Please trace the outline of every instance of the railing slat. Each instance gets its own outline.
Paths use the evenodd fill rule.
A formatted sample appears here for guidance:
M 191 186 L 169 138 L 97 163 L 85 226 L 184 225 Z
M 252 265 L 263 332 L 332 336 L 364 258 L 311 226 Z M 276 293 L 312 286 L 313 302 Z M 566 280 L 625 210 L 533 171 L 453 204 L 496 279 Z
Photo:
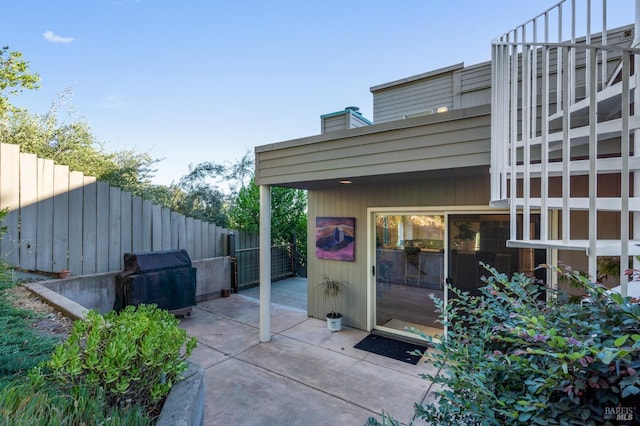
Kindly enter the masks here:
M 617 29 L 617 34 L 609 34 L 607 19 L 607 1 L 603 0 L 601 12 L 590 0 L 563 0 L 524 24 L 505 33 L 493 42 L 492 69 L 492 102 L 499 102 L 492 107 L 492 144 L 491 185 L 492 201 L 497 204 L 508 198 L 512 225 L 510 247 L 545 247 L 545 243 L 552 252 L 567 246 L 584 248 L 589 257 L 589 273 L 595 276 L 598 252 L 619 255 L 625 260 L 630 253 L 637 253 L 629 222 L 633 215 L 636 230 L 635 235 L 640 235 L 640 190 L 633 194 L 631 188 L 640 186 L 640 178 L 633 186 L 631 180 L 640 173 L 640 164 L 636 154 L 640 149 L 630 149 L 631 131 L 640 136 L 640 114 L 631 115 L 630 103 L 640 104 L 637 87 L 638 75 L 631 76 L 631 57 L 640 58 L 640 48 L 619 45 L 621 39 L 628 38 L 628 28 Z M 616 213 L 621 225 L 619 233 L 601 225 L 603 211 Z M 535 238 L 528 232 L 530 212 L 540 210 L 540 237 Z M 588 223 L 586 230 L 577 212 L 588 209 Z M 600 184 L 600 178 L 609 183 L 612 176 L 619 176 L 619 185 Z M 544 36 L 541 41 L 538 31 L 538 20 L 543 20 Z M 597 237 L 606 230 L 610 235 L 608 241 Z M 584 37 L 577 35 L 578 29 L 587 31 Z M 589 233 L 580 240 L 573 235 Z M 637 99 L 632 101 L 631 94 L 635 89 Z M 561 178 L 560 193 L 555 189 Z M 539 189 L 540 197 L 530 195 Z M 548 37 L 555 30 L 558 38 Z M 580 177 L 588 173 L 588 182 Z M 613 75 L 609 75 L 609 69 L 616 69 Z M 627 16 L 638 16 L 630 11 Z M 633 40 L 640 40 L 637 33 Z M 516 219 L 522 213 L 523 220 Z

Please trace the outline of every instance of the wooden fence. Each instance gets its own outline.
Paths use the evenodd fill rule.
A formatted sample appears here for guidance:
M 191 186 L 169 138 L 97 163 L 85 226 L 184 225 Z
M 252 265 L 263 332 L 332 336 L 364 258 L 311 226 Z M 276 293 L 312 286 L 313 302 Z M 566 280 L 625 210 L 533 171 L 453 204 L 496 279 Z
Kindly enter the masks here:
M 81 275 L 121 270 L 123 266 L 123 254 L 129 252 L 143 252 L 185 248 L 193 260 L 228 255 L 227 235 L 231 233 L 228 229 L 181 215 L 78 172 L 72 171 L 66 166 L 56 165 L 52 160 L 40 159 L 35 154 L 21 153 L 18 145 L 0 143 L 0 209 L 8 207 L 9 213 L 1 225 L 7 227 L 7 233 L 0 241 L 0 261 L 26 270 L 52 272 L 68 269 L 75 275 Z

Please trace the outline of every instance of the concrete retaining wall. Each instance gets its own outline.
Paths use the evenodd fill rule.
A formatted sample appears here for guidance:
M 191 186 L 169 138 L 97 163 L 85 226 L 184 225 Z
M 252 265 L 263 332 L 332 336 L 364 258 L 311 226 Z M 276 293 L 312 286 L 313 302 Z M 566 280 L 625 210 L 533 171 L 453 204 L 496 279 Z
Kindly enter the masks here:
M 193 267 L 197 268 L 196 275 L 197 282 L 196 293 L 196 300 L 199 302 L 221 296 L 221 290 L 231 288 L 231 269 L 230 258 L 228 257 L 219 257 L 201 260 L 192 262 Z
M 91 275 L 75 276 L 64 279 L 58 279 L 38 282 L 40 285 L 78 304 L 87 309 L 95 309 L 104 314 L 112 310 L 115 300 L 115 278 L 119 271 Z M 231 269 L 229 256 L 192 261 L 192 266 L 196 268 L 196 301 L 200 302 L 220 296 L 222 289 L 231 289 Z
M 204 418 L 205 396 L 205 376 L 203 368 L 189 362 L 189 369 L 183 373 L 184 379 L 175 383 L 166 399 L 159 417 L 155 426 L 199 426 L 203 424 Z

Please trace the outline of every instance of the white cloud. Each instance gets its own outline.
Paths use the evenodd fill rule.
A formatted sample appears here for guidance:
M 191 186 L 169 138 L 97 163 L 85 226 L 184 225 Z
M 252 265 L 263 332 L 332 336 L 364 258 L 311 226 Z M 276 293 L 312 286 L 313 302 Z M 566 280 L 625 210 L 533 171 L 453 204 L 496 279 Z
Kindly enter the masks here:
M 56 34 L 49 30 L 43 33 L 43 37 L 48 41 L 52 42 L 53 43 L 69 43 L 71 42 L 75 39 L 71 37 L 62 37 Z
M 125 6 L 125 3 L 131 2 L 129 1 L 123 1 L 117 0 L 113 2 L 113 4 L 119 7 L 121 7 Z M 143 1 L 141 0 L 132 0 L 133 3 L 140 3 Z
M 111 109 L 126 109 L 128 105 L 125 98 L 121 95 L 115 94 L 107 94 L 102 100 L 100 106 L 104 108 Z

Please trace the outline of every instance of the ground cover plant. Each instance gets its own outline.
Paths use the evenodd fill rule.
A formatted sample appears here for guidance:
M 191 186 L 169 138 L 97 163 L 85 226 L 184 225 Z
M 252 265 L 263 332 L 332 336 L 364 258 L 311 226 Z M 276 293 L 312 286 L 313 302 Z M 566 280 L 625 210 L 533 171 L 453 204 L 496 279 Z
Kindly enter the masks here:
M 53 337 L 40 334 L 30 326 L 30 322 L 38 317 L 35 313 L 28 310 L 15 307 L 11 300 L 13 296 L 9 291 L 14 285 L 0 265 L 0 326 L 3 331 L 0 335 L 0 388 L 15 378 L 19 377 L 41 362 L 49 358 L 50 354 L 55 346 L 59 341 Z
M 421 405 L 416 403 L 416 417 L 438 425 L 623 425 L 640 424 L 640 305 L 617 294 L 607 294 L 605 289 L 578 273 L 562 271 L 562 275 L 574 281 L 590 299 L 590 303 L 570 303 L 564 295 L 553 293 L 548 301 L 545 286 L 522 274 L 516 274 L 510 278 L 487 266 L 488 277 L 479 297 L 452 289 L 452 296 L 446 305 L 440 300 L 436 300 L 441 320 L 447 328 L 446 339 L 435 341 L 426 336 L 438 350 L 427 353 L 429 361 L 442 370 L 437 376 L 426 375 L 422 376 L 436 385 L 436 403 Z M 400 424 L 390 416 L 384 415 L 381 424 L 390 425 Z M 376 419 L 369 419 L 369 424 L 380 424 Z
M 0 297 L 0 321 L 5 325 L 3 334 L 0 338 L 0 424 L 13 425 L 37 424 L 46 425 L 89 424 L 114 425 L 149 425 L 154 423 L 168 393 L 187 366 L 186 360 L 196 345 L 195 338 L 188 337 L 183 329 L 178 327 L 178 320 L 166 311 L 159 309 L 154 305 L 129 306 L 118 314 L 114 312 L 103 316 L 91 310 L 85 319 L 74 322 L 71 333 L 64 342 L 40 334 L 28 324 L 34 313 L 15 309 L 6 297 Z M 12 286 L 5 280 L 1 286 L 8 287 Z
M 0 260 L 0 326 L 2 330 L 0 334 L 0 389 L 13 380 L 23 375 L 31 368 L 48 358 L 58 341 L 50 336 L 40 334 L 30 326 L 30 321 L 37 319 L 37 314 L 29 310 L 18 308 L 14 305 L 13 300 L 16 296 L 9 291 L 18 284 L 13 282 L 5 265 Z M 0 223 L 8 213 L 8 209 L 0 209 Z M 5 234 L 6 230 L 5 226 L 0 226 L 0 239 Z

